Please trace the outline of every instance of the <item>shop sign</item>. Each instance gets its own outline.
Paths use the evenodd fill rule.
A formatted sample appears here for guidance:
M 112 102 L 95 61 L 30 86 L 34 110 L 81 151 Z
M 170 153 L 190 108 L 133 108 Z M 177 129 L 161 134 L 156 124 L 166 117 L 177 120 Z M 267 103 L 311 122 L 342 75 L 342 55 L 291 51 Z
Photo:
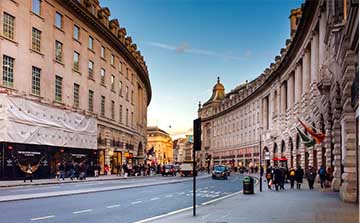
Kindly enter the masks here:
M 42 166 L 48 166 L 48 161 L 47 160 L 43 160 L 42 162 Z
M 265 160 L 270 160 L 270 152 L 265 152 Z
M 13 161 L 11 159 L 7 159 L 7 161 L 5 162 L 7 162 L 6 166 L 10 167 L 13 166 Z
M 72 154 L 73 157 L 80 158 L 86 157 L 86 155 L 84 154 Z
M 30 157 L 31 156 L 32 157 L 36 155 L 41 155 L 41 152 L 26 151 L 18 151 L 18 154 L 22 154 L 22 155 Z

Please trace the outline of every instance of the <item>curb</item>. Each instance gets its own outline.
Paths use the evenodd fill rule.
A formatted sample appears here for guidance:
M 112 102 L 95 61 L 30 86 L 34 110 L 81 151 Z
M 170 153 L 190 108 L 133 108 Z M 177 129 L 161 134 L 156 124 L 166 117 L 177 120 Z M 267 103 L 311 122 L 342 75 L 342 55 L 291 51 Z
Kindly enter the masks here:
M 104 188 L 95 189 L 91 189 L 79 191 L 63 191 L 62 193 L 54 194 L 40 194 L 37 196 L 30 196 L 35 194 L 28 194 L 28 196 L 21 197 L 15 198 L 17 197 L 11 198 L 11 196 L 10 195 L 8 199 L 0 197 L 0 203 L 3 202 L 26 200 L 44 198 L 75 195 L 101 192 L 112 191 L 117 190 L 121 190 L 133 188 L 138 188 L 150 186 L 154 186 L 168 184 L 173 184 L 185 182 L 192 180 L 192 178 L 188 178 L 190 179 L 179 180 L 168 182 L 155 183 L 131 185 L 125 186 L 116 186 Z M 206 176 L 197 179 L 204 179 L 211 176 L 204 175 Z

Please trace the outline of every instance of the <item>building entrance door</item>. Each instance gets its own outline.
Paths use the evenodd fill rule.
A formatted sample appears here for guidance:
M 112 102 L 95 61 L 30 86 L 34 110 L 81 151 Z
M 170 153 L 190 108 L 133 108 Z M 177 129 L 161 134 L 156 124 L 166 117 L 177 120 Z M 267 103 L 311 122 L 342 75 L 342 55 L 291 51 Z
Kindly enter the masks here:
M 122 153 L 118 151 L 116 151 L 113 154 L 112 158 L 111 156 L 111 173 L 114 174 L 121 174 L 122 162 Z

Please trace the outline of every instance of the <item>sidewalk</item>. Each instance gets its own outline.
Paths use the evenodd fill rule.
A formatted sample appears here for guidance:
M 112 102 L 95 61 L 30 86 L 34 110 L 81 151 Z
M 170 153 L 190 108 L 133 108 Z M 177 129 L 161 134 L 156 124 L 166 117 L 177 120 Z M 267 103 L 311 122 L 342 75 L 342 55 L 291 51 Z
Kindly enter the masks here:
M 251 222 L 298 223 L 357 223 L 359 220 L 359 212 L 357 204 L 351 204 L 342 202 L 339 197 L 338 193 L 327 191 L 321 191 L 317 189 L 310 191 L 308 188 L 307 183 L 303 183 L 302 190 L 289 189 L 289 184 L 286 184 L 286 191 L 269 191 L 265 183 L 263 183 L 263 192 L 259 192 L 258 184 L 255 189 L 255 195 L 245 195 L 241 193 L 235 195 L 229 198 L 207 205 L 200 205 L 197 209 L 197 217 L 192 217 L 192 209 L 176 214 L 156 219 L 149 222 L 164 223 L 168 222 L 185 223 L 228 223 Z

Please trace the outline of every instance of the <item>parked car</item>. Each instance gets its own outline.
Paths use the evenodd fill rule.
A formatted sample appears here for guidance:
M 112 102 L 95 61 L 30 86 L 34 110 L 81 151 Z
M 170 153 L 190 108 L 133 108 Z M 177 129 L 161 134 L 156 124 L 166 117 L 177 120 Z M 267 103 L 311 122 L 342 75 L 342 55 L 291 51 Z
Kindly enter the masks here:
M 223 179 L 227 180 L 229 175 L 228 169 L 229 168 L 223 165 L 218 165 L 216 166 L 215 166 L 213 171 L 212 174 L 212 179 Z
M 163 165 L 161 169 L 161 172 L 162 176 L 167 176 L 169 175 L 174 176 L 176 175 L 176 171 L 173 165 Z

